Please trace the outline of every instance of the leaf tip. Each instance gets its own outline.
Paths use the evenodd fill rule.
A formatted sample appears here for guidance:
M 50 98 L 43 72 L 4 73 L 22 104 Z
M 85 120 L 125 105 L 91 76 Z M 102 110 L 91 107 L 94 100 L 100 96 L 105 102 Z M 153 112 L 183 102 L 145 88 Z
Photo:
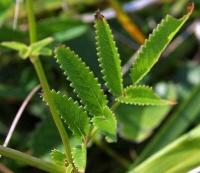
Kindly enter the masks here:
M 97 20 L 102 20 L 104 17 L 101 13 L 99 9 L 96 11 L 95 18 Z
M 194 6 L 194 2 L 189 2 L 187 5 L 187 11 L 188 13 L 192 13 L 194 9 L 195 5 Z

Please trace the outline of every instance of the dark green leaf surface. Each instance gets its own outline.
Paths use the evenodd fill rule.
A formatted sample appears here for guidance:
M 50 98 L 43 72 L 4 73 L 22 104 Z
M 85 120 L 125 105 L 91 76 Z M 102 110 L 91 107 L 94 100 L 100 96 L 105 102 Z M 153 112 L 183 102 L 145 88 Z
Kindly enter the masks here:
M 103 109 L 107 103 L 106 97 L 105 97 L 103 92 L 100 87 L 97 80 L 94 76 L 94 75 L 81 59 L 72 51 L 68 48 L 60 47 L 56 50 L 56 55 L 57 61 L 68 77 L 68 79 L 72 82 L 72 86 L 75 90 L 75 91 L 81 99 L 84 105 L 86 105 L 86 109 L 94 116 L 102 116 L 103 110 Z
M 145 42 L 138 52 L 135 62 L 131 70 L 131 76 L 133 83 L 137 83 L 141 81 L 143 78 L 151 69 L 158 60 L 160 56 L 169 43 L 187 20 L 190 16 L 193 10 L 193 7 L 191 7 L 188 13 L 189 14 L 184 15 L 181 19 L 177 19 L 171 16 L 167 15 L 161 22 Z
M 147 86 L 130 86 L 125 89 L 124 90 L 124 96 L 118 97 L 117 100 L 118 101 L 121 103 L 137 105 L 163 105 L 172 104 L 174 103 L 166 100 L 161 99 L 157 94 L 153 92 L 152 88 L 151 88 Z
M 97 12 L 96 17 L 95 23 L 96 37 L 97 52 L 99 59 L 100 66 L 102 69 L 103 77 L 106 82 L 107 87 L 109 88 L 111 93 L 115 96 L 119 96 L 122 95 L 123 89 L 123 84 L 121 65 L 120 55 L 119 54 L 110 28 L 107 22 L 103 16 Z
M 74 87 L 75 91 L 81 99 L 83 104 L 86 105 L 86 110 L 91 113 L 91 114 L 94 118 L 93 119 L 93 123 L 102 131 L 103 131 L 109 141 L 114 141 L 116 138 L 116 129 L 117 125 L 116 120 L 114 115 L 109 109 L 107 106 L 107 102 L 106 97 L 100 87 L 97 80 L 94 76 L 93 74 L 81 59 L 72 51 L 68 48 L 61 47 L 56 50 L 56 57 L 58 62 L 61 66 L 68 78 L 72 83 L 72 87 Z M 106 122 L 107 124 L 104 123 Z
M 141 142 L 151 135 L 153 131 L 163 120 L 169 112 L 171 110 L 171 106 L 170 105 L 160 106 L 140 106 L 130 105 L 120 104 L 118 108 L 116 109 L 117 119 L 119 123 L 119 133 L 121 137 L 134 142 Z M 163 97 L 167 99 L 176 99 L 176 93 L 175 86 L 171 84 L 170 85 L 164 84 L 166 83 L 162 83 L 156 86 L 156 88 L 163 91 Z
M 56 163 L 58 165 L 63 166 L 64 166 L 64 165 L 66 158 L 64 154 L 58 150 L 55 149 L 51 151 L 51 157 L 55 164 Z
M 87 116 L 87 114 L 83 109 L 82 107 L 78 107 L 80 106 L 70 98 L 68 98 L 60 93 L 55 93 L 57 92 L 53 91 L 51 93 L 52 96 L 58 112 L 60 116 L 64 119 L 65 122 L 73 133 L 78 136 L 85 137 L 86 137 L 89 131 L 90 126 L 89 124 L 89 120 Z
M 87 155 L 86 152 L 86 147 L 83 143 L 81 146 L 78 146 L 74 148 L 73 147 L 72 154 L 74 162 L 74 164 L 78 170 L 78 171 L 82 173 L 85 172 L 86 164 L 86 158 L 87 160 L 86 155 Z
M 106 140 L 109 142 L 117 141 L 116 140 L 116 135 L 117 123 L 116 118 L 112 111 L 107 107 L 105 107 L 103 111 L 103 116 L 98 116 L 93 118 L 92 121 L 96 127 L 97 126 L 106 136 Z

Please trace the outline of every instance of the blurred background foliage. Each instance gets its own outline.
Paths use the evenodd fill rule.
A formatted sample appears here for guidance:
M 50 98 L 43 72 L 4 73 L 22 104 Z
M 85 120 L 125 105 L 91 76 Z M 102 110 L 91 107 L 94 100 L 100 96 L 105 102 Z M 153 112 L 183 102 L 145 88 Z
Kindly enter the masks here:
M 154 87 L 156 91 L 162 96 L 169 99 L 176 100 L 177 104 L 173 107 L 169 106 L 156 107 L 150 106 L 144 107 L 121 105 L 116 109 L 119 137 L 118 142 L 107 146 L 124 157 L 133 161 L 139 162 L 168 144 L 195 126 L 199 124 L 200 120 L 200 24 L 199 16 L 200 12 L 200 1 L 195 0 L 195 10 L 191 18 L 178 35 L 172 42 L 161 57 L 159 62 L 150 73 L 143 82 Z M 97 77 L 102 81 L 102 77 L 98 66 L 94 40 L 93 17 L 96 10 L 101 9 L 106 18 L 108 18 L 120 52 L 124 71 L 127 72 L 130 63 L 143 40 L 136 37 L 139 35 L 143 38 L 147 37 L 152 30 L 167 13 L 177 17 L 181 16 L 185 11 L 185 6 L 189 0 L 180 0 L 176 1 L 170 0 L 120 0 L 116 1 L 100 0 L 34 0 L 34 4 L 38 27 L 39 38 L 52 37 L 56 40 L 52 46 L 52 49 L 61 44 L 65 44 L 71 47 L 82 57 L 94 72 Z M 38 83 L 38 81 L 30 62 L 20 60 L 16 52 L 0 47 L 0 142 L 3 143 L 16 112 L 27 95 Z M 41 98 L 41 94 L 39 91 L 33 98 L 23 114 L 21 119 L 18 124 L 9 146 L 45 159 L 49 159 L 49 152 L 55 148 L 62 148 L 58 134 L 49 114 L 48 108 L 43 102 Z M 20 0 L 19 15 L 16 17 L 16 2 L 13 0 L 0 0 L 0 42 L 5 41 L 20 41 L 28 44 L 28 28 L 24 3 Z M 102 149 L 94 144 L 89 148 L 88 155 L 88 159 L 87 172 L 103 173 L 106 172 L 124 172 L 124 168 L 119 164 Z M 67 94 L 73 96 L 72 89 L 66 84 L 63 76 L 53 57 L 42 57 L 46 73 L 50 82 L 51 87 L 57 89 L 61 90 Z M 40 171 L 3 158 L 0 164 L 0 173 L 5 166 L 12 172 L 20 173 L 25 172 L 42 172 Z M 127 86 L 130 82 L 129 76 L 124 73 L 125 83 Z M 72 144 L 77 142 L 71 138 Z

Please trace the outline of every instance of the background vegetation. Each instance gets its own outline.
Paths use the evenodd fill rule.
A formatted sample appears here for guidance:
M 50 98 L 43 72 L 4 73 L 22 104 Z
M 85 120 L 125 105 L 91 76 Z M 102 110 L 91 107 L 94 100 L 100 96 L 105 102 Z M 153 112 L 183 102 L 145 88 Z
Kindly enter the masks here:
M 175 106 L 163 106 L 159 107 L 151 106 L 143 106 L 145 107 L 121 105 L 116 109 L 116 113 L 118 121 L 118 143 L 106 144 L 102 141 L 92 145 L 88 150 L 87 172 L 103 173 L 104 172 L 125 172 L 126 168 L 129 163 L 138 163 L 198 125 L 200 121 L 200 68 L 199 64 L 200 60 L 200 23 L 199 18 L 200 10 L 200 1 L 195 0 L 195 9 L 190 19 L 165 51 L 157 64 L 142 83 L 153 86 L 158 94 L 165 98 L 178 101 Z M 40 39 L 50 36 L 56 40 L 52 46 L 53 48 L 61 44 L 66 44 L 76 51 L 92 69 L 101 82 L 103 81 L 98 66 L 95 47 L 95 34 L 93 24 L 94 13 L 98 9 L 102 10 L 110 25 L 113 31 L 121 57 L 123 68 L 125 75 L 125 85 L 130 84 L 130 79 L 126 72 L 132 62 L 135 53 L 148 35 L 160 20 L 168 14 L 178 17 L 185 13 L 185 7 L 188 2 L 187 0 L 154 0 L 148 2 L 144 0 L 138 0 L 132 1 L 128 0 L 114 1 L 92 0 L 34 0 L 34 5 L 38 27 L 38 35 Z M 3 143 L 7 135 L 8 131 L 17 111 L 27 95 L 38 83 L 38 79 L 30 62 L 21 60 L 16 52 L 0 46 L 0 142 Z M 17 149 L 41 158 L 50 159 L 49 152 L 54 148 L 62 149 L 61 142 L 55 126 L 52 121 L 48 108 L 42 101 L 40 91 L 32 99 L 21 118 L 10 142 L 9 147 Z M 20 41 L 28 44 L 28 29 L 26 13 L 24 3 L 20 1 L 19 12 L 18 15 L 14 0 L 0 0 L 0 42 L 5 41 Z M 62 91 L 68 95 L 73 96 L 72 89 L 69 85 L 66 85 L 66 81 L 54 59 L 55 58 L 43 56 L 42 60 L 51 87 Z M 0 165 L 0 172 L 14 172 L 18 173 L 27 172 L 39 173 L 40 171 L 9 159 L 1 158 Z M 123 6 L 125 13 L 121 10 Z M 192 143 L 186 145 L 190 147 Z M 195 131 L 199 134 L 200 130 Z M 142 6 L 136 6 L 137 3 Z

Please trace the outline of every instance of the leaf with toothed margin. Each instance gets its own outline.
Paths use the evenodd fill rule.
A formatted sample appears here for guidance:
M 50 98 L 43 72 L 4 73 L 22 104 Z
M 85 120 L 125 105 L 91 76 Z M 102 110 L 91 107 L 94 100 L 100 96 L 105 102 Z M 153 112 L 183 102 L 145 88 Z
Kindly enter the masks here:
M 103 108 L 107 103 L 106 97 L 105 97 L 103 92 L 100 87 L 97 80 L 94 76 L 94 75 L 80 58 L 73 51 L 68 48 L 62 47 L 60 47 L 56 49 L 56 55 L 57 61 L 68 77 L 68 79 L 72 82 L 72 86 L 75 90 L 75 91 L 81 99 L 82 103 L 86 106 L 86 110 L 90 112 L 93 116 L 102 116 Z
M 55 149 L 51 151 L 51 157 L 55 164 L 56 163 L 57 165 L 64 166 L 65 166 L 65 162 L 66 158 L 65 154 L 64 154 L 58 150 Z
M 90 126 L 88 116 L 87 118 L 87 113 L 75 102 L 70 98 L 68 98 L 60 93 L 56 93 L 55 91 L 51 91 L 51 94 L 55 104 L 57 110 L 59 115 L 64 119 L 64 121 L 68 126 L 71 131 L 76 135 L 85 138 L 88 134 Z
M 87 152 L 85 144 L 83 144 L 78 146 L 77 146 L 72 149 L 72 155 L 74 164 L 77 169 L 80 173 L 84 173 L 85 171 L 86 166 L 86 162 Z
M 105 96 L 98 83 L 97 79 L 95 79 L 93 74 L 81 59 L 72 51 L 68 48 L 60 47 L 56 50 L 56 54 L 57 62 L 60 64 L 66 75 L 68 75 L 69 80 L 72 82 L 72 85 L 75 89 L 75 91 L 81 99 L 84 105 L 85 103 L 86 107 L 86 110 L 91 113 L 92 116 L 94 117 L 93 120 L 94 125 L 102 132 L 106 135 L 106 139 L 110 141 L 115 141 L 116 139 L 116 120 L 114 115 L 109 109 L 107 106 L 107 101 Z
M 65 168 L 65 173 L 73 173 L 74 171 L 73 170 L 73 166 L 74 165 L 70 164 Z
M 124 90 L 124 96 L 118 97 L 117 100 L 118 102 L 127 104 L 140 105 L 161 105 L 176 104 L 172 101 L 164 100 L 159 97 L 150 87 L 146 86 L 130 86 L 125 89 Z
M 106 138 L 107 141 L 110 142 L 115 142 L 117 137 L 116 136 L 117 122 L 114 114 L 106 105 L 106 108 L 105 106 L 103 110 L 104 116 L 102 117 L 103 116 L 99 117 L 101 116 L 95 117 L 93 118 L 92 121 L 96 127 L 97 127 L 105 134 Z
M 106 20 L 102 15 L 97 12 L 96 17 L 95 23 L 96 37 L 97 53 L 99 58 L 98 60 L 102 69 L 103 77 L 106 82 L 107 87 L 109 88 L 111 93 L 115 96 L 119 96 L 122 95 L 123 89 L 123 81 L 122 76 L 121 63 L 120 56 L 117 49 L 116 44 L 113 38 L 112 32 Z
M 153 32 L 145 42 L 138 52 L 135 62 L 131 70 L 131 76 L 133 83 L 137 83 L 141 81 L 144 77 L 151 69 L 158 60 L 162 53 L 169 43 L 187 20 L 190 16 L 193 10 L 194 6 L 193 3 L 192 5 L 188 7 L 188 13 L 181 18 L 182 19 L 177 19 L 171 16 L 167 15 L 156 28 Z

